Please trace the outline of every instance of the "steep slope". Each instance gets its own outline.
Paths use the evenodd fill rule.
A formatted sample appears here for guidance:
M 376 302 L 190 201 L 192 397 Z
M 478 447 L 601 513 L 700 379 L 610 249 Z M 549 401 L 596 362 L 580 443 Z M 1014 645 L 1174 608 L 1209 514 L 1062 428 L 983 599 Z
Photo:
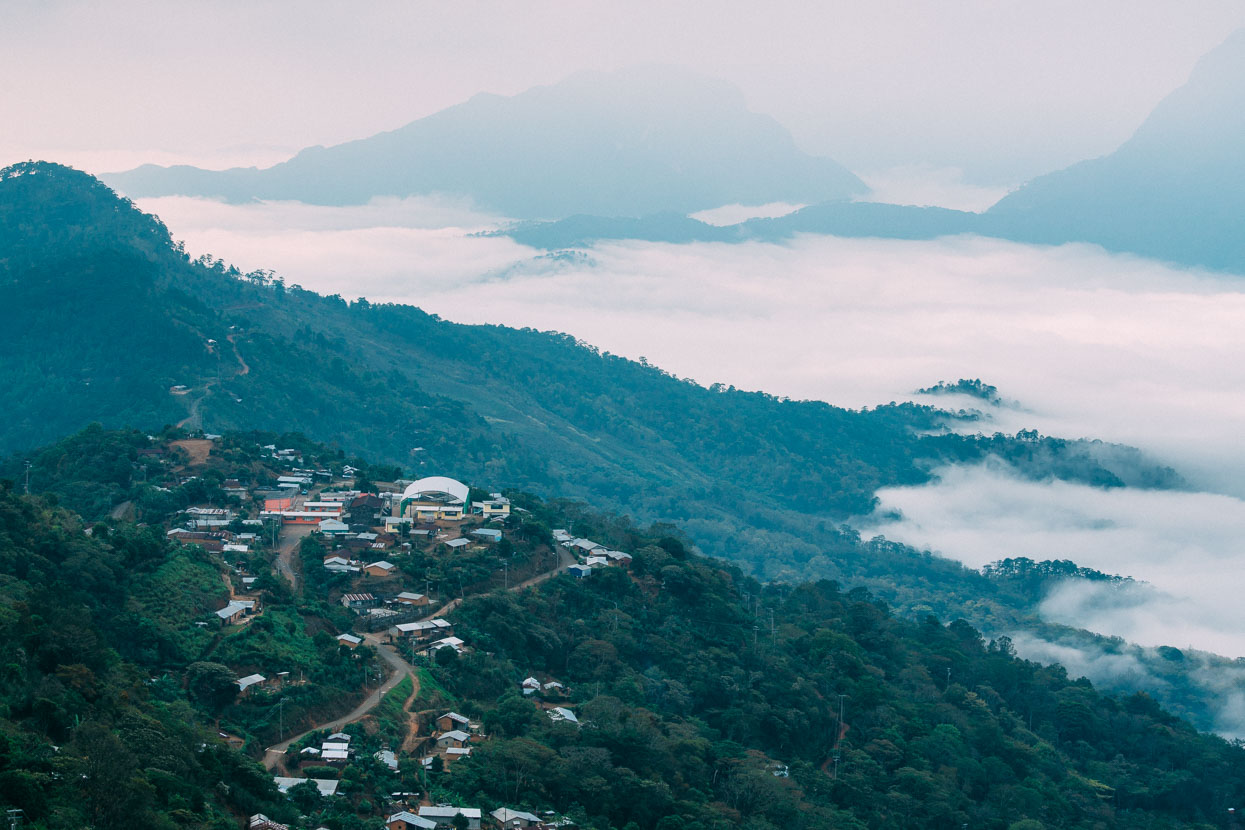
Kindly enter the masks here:
M 149 165 L 104 179 L 133 197 L 175 194 L 216 196 L 232 199 L 292 199 L 321 204 L 362 204 L 374 197 L 437 193 L 470 198 L 479 207 L 517 218 L 557 218 L 579 213 L 637 216 L 665 210 L 688 212 L 732 203 L 817 202 L 848 197 L 867 190 L 855 176 L 831 160 L 809 156 L 798 149 L 787 131 L 771 118 L 748 111 L 741 94 L 733 87 L 679 70 L 650 68 L 607 73 L 584 72 L 549 87 L 538 87 L 512 97 L 485 94 L 387 133 L 327 148 L 308 148 L 287 162 L 265 169 L 237 169 L 215 172 L 186 167 L 162 168 Z
M 0 480 L 0 637 L 6 645 L 5 682 L 0 685 L 0 802 L 45 830 L 237 827 L 258 810 L 293 827 L 375 828 L 394 809 L 391 792 L 491 810 L 501 805 L 565 813 L 585 830 L 612 828 L 933 828 L 1204 828 L 1216 825 L 1244 794 L 1245 748 L 1197 731 L 1141 693 L 1112 698 L 1060 668 L 1018 660 L 1005 637 L 987 641 L 965 621 L 903 621 L 863 590 L 845 591 L 829 581 L 767 586 L 687 550 L 669 526 L 642 530 L 623 519 L 511 491 L 518 514 L 505 524 L 503 546 L 462 554 L 393 553 L 407 580 L 419 582 L 472 563 L 485 578 L 461 591 L 465 601 L 444 609 L 466 649 L 441 649 L 419 669 L 420 685 L 397 687 L 364 723 L 345 725 L 351 751 L 336 769 L 286 756 L 291 773 L 341 782 L 333 799 L 304 784 L 284 796 L 254 759 L 282 736 L 327 719 L 371 690 L 366 678 L 382 671 L 383 647 L 342 648 L 332 634 L 364 623 L 335 599 L 354 585 L 342 574 L 294 590 L 272 576 L 272 553 L 256 546 L 227 560 L 256 574 L 260 611 L 242 624 L 222 624 L 213 614 L 227 596 L 225 558 L 165 535 L 177 509 L 204 499 L 205 491 L 145 516 L 146 525 L 114 520 L 90 525 L 47 496 L 22 496 Z M 114 481 L 125 468 L 150 465 L 153 478 L 177 492 L 241 468 L 268 478 L 282 470 L 255 442 L 232 435 L 219 442 L 196 480 L 178 488 L 181 470 L 137 453 L 171 449 L 169 439 L 94 431 L 61 443 L 88 451 L 72 465 L 74 478 Z M 424 717 L 454 709 L 482 726 L 489 739 L 472 736 L 470 756 L 426 769 L 404 751 L 395 770 L 376 763 L 374 753 L 410 733 L 402 707 L 408 688 Z M 563 575 L 506 590 L 490 578 L 502 562 L 547 557 L 552 527 L 566 527 L 634 555 L 630 566 L 597 568 L 585 580 Z M 532 674 L 560 683 L 525 697 L 518 684 Z M 239 675 L 291 676 L 239 692 Z M 552 719 L 536 702 L 574 712 L 580 726 Z M 304 539 L 306 565 L 319 565 L 322 542 Z M 308 459 L 322 464 L 332 450 L 303 444 Z M 331 730 L 299 742 L 313 747 Z
M 940 435 L 950 415 L 910 404 L 857 411 L 717 387 L 707 389 L 555 334 L 493 326 L 456 326 L 411 307 L 351 303 L 272 283 L 261 274 L 241 275 L 218 262 L 189 263 L 156 222 L 165 244 L 148 252 L 132 234 L 61 233 L 28 262 L 6 262 L 0 276 L 7 301 L 0 311 L 0 402 L 8 416 L 0 426 L 0 449 L 31 447 L 91 422 L 148 427 L 179 422 L 216 431 L 232 428 L 298 431 L 418 472 L 450 470 L 507 485 L 572 495 L 649 520 L 683 520 L 706 551 L 743 559 L 769 574 L 817 573 L 857 579 L 903 567 L 862 551 L 853 536 L 837 529 L 843 518 L 871 510 L 877 487 L 924 482 L 935 464 L 1002 456 L 1035 476 L 1057 476 L 1117 487 L 1130 479 L 1126 470 L 1099 458 L 1092 445 L 1046 439 Z M 23 200 L 4 215 L 23 218 L 0 229 L 3 238 L 22 237 L 24 225 L 56 224 L 33 181 L 56 191 L 73 183 L 95 193 L 91 177 L 53 165 L 23 165 L 0 177 L 0 202 Z M 153 221 L 116 199 L 91 208 L 148 229 Z M 1158 469 L 1147 481 L 1174 484 L 1175 474 Z
M 1245 79 L 1245 30 L 1238 31 L 1198 63 L 1187 83 L 1164 99 L 1126 143 L 1113 153 L 1037 179 L 999 202 L 984 217 L 990 233 L 1025 241 L 1046 242 L 1089 241 L 1117 250 L 1178 262 L 1239 271 L 1245 270 Z
M 1110 699 L 1058 666 L 1044 667 L 1017 659 L 1006 637 L 987 643 L 961 619 L 946 626 L 931 618 L 904 624 L 862 591 L 843 592 L 831 582 L 763 587 L 644 533 L 603 534 L 586 522 L 593 536 L 637 552 L 629 573 L 610 568 L 583 580 L 558 579 L 530 592 L 472 597 L 455 613 L 456 630 L 479 647 L 475 653 L 434 669 L 442 684 L 482 714 L 493 738 L 445 775 L 445 787 L 463 797 L 509 798 L 525 764 L 542 770 L 520 789 L 529 802 L 560 810 L 581 803 L 604 826 L 713 827 L 812 828 L 1072 828 L 1218 826 L 1233 803 L 1223 787 L 1242 771 L 1245 753 L 1238 744 L 1198 735 L 1143 694 Z M 583 729 L 549 721 L 516 687 L 532 673 L 565 683 Z

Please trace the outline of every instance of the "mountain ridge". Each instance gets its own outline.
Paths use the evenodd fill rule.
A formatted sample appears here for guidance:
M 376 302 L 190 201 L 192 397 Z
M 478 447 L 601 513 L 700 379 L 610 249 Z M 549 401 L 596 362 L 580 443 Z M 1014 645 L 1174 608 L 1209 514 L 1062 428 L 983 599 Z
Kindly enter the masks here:
M 839 545 L 836 527 L 846 517 L 871 511 L 876 487 L 927 481 L 934 466 L 998 455 L 1035 477 L 1057 475 L 1118 487 L 1131 477 L 1077 442 L 955 435 L 945 430 L 950 414 L 906 403 L 853 412 L 816 401 L 790 401 L 720 385 L 708 388 L 585 346 L 566 334 L 447 323 L 416 308 L 321 297 L 259 272 L 245 275 L 207 256 L 193 263 L 173 243 L 151 254 L 131 250 L 129 240 L 78 234 L 78 248 L 57 243 L 38 264 L 8 262 L 0 272 L 10 299 L 0 311 L 0 346 L 9 357 L 0 371 L 0 397 L 11 415 L 0 429 L 0 450 L 33 446 L 97 420 L 113 425 L 179 423 L 211 429 L 248 428 L 303 432 L 411 468 L 459 467 L 504 483 L 577 495 L 646 519 L 688 520 L 708 552 L 730 557 L 772 533 L 776 549 L 789 551 L 767 568 L 842 567 L 823 560 L 825 545 Z M 27 193 L 0 227 L 0 245 L 27 236 L 32 220 L 90 225 L 84 214 L 53 220 L 36 193 Z M 0 180 L 0 202 L 13 199 L 12 180 Z M 37 175 L 62 176 L 61 168 L 46 164 Z M 1159 472 L 1152 480 L 1174 482 L 1176 474 Z
M 672 68 L 641 67 L 612 73 L 580 72 L 556 84 L 533 88 L 513 96 L 483 94 L 397 128 L 330 147 L 309 147 L 274 167 L 208 171 L 186 166 L 167 168 L 151 165 L 103 176 L 105 181 L 132 196 L 193 195 L 232 199 L 290 199 L 319 204 L 362 204 L 375 197 L 439 194 L 471 197 L 479 208 L 518 218 L 560 217 L 582 212 L 638 216 L 662 210 L 692 212 L 732 202 L 817 201 L 845 198 L 867 191 L 863 182 L 836 162 L 804 153 L 777 120 L 748 110 L 741 93 L 731 85 Z
M 1245 274 L 1245 94 L 1245 28 L 1201 59 L 1185 84 L 1163 98 L 1125 143 L 1111 153 L 1035 178 L 981 213 L 858 201 L 833 201 L 812 205 L 780 218 L 750 220 L 724 229 L 684 219 L 663 224 L 661 217 L 621 218 L 578 216 L 556 221 L 518 223 L 498 232 L 542 248 L 580 247 L 611 239 L 634 239 L 658 242 L 782 242 L 799 233 L 920 240 L 960 234 L 974 234 L 1030 244 L 1090 243 L 1114 252 L 1135 254 L 1178 265 Z
M 212 431 L 253 430 L 323 439 L 344 452 L 399 466 L 414 477 L 450 471 L 468 480 L 572 499 L 643 522 L 676 523 L 704 553 L 736 562 L 760 578 L 790 582 L 823 577 L 872 590 L 904 615 L 962 616 L 994 634 L 1028 629 L 1033 615 L 983 576 L 955 562 L 879 538 L 866 540 L 847 523 L 874 508 L 878 487 L 929 482 L 938 467 L 1000 459 L 1019 477 L 1069 480 L 1102 487 L 1180 487 L 1179 476 L 1136 452 L 1093 441 L 1019 435 L 954 434 L 949 429 L 987 423 L 968 415 L 907 403 L 852 411 L 818 401 L 794 401 L 720 385 L 707 388 L 646 365 L 596 350 L 567 335 L 491 325 L 455 325 L 415 308 L 318 296 L 263 272 L 244 274 L 207 255 L 193 262 L 172 242 L 146 251 L 127 235 L 93 231 L 93 216 L 122 217 L 121 227 L 167 234 L 163 226 L 118 197 L 52 204 L 35 185 L 45 176 L 51 190 L 76 182 L 95 189 L 93 178 L 57 166 L 35 164 L 0 180 L 0 251 L 11 250 L 10 240 L 30 239 L 31 260 L 0 259 L 0 355 L 1 453 L 34 447 L 95 422 L 160 432 L 162 423 Z M 1174 703 L 1209 726 L 1216 710 L 1197 696 Z M 21 471 L 21 458 L 1 466 Z M 12 189 L 23 178 L 22 202 Z

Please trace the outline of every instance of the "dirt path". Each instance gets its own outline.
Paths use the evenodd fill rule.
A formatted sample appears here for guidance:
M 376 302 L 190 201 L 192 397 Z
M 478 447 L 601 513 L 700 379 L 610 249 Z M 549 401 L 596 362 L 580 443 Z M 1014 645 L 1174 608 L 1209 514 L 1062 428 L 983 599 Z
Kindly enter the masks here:
M 236 340 L 237 334 L 231 334 L 226 338 L 231 345 L 234 355 L 239 365 L 239 370 L 235 376 L 244 376 L 250 374 L 250 367 L 242 357 L 238 349 Z
M 569 566 L 577 561 L 573 554 L 559 545 L 558 547 L 559 563 L 554 569 L 543 573 L 517 584 L 511 587 L 510 590 L 520 590 L 538 584 L 566 571 Z
M 189 426 L 201 428 L 200 410 L 202 402 L 210 395 L 214 387 L 221 382 L 222 378 L 218 376 L 205 382 L 198 392 L 188 404 L 188 415 L 177 424 L 177 428 L 184 428 Z M 227 336 L 239 368 L 234 372 L 234 377 L 244 376 L 250 373 L 250 367 L 242 357 L 237 345 L 237 334 L 231 334 Z M 195 393 L 194 388 L 172 392 L 176 396 L 185 396 Z M 210 345 L 208 351 L 214 351 Z
M 402 751 L 409 752 L 418 742 L 418 722 L 412 715 L 411 707 L 421 691 L 417 670 L 399 654 L 394 647 L 385 641 L 383 632 L 371 632 L 363 635 L 365 642 L 372 646 L 393 671 L 383 684 L 347 715 L 312 727 L 267 749 L 263 758 L 264 767 L 270 771 L 277 768 L 284 769 L 283 759 L 290 745 L 311 733 L 324 730 L 338 731 L 346 725 L 360 720 L 379 704 L 386 694 L 409 676 L 413 684 L 412 692 L 402 706 L 408 717 L 408 733 L 402 744 Z M 544 581 L 564 571 L 576 559 L 567 551 L 559 547 L 559 564 L 551 570 L 511 587 L 512 591 L 521 590 Z M 422 619 L 428 619 L 450 613 L 461 605 L 463 599 L 455 599 Z M 288 541 L 282 540 L 281 549 L 286 550 Z M 291 552 L 297 547 L 296 543 L 288 547 Z
M 421 690 L 421 685 L 417 674 L 412 674 L 412 693 L 404 703 L 403 710 L 407 716 L 408 730 L 400 748 L 400 752 L 411 754 L 420 741 L 419 730 L 419 721 L 412 711 L 412 707 Z
M 393 670 L 389 678 L 349 713 L 336 719 L 318 724 L 292 737 L 271 746 L 264 753 L 263 764 L 270 772 L 279 765 L 283 767 L 284 756 L 291 744 L 314 732 L 325 730 L 336 731 L 367 716 L 379 704 L 386 694 L 399 684 L 405 677 L 410 676 L 415 689 L 413 695 L 404 703 L 404 708 L 413 701 L 419 690 L 419 684 L 415 669 L 404 660 L 389 646 L 380 641 L 377 635 L 367 635 L 367 642 L 377 648 L 378 653 Z
M 316 528 L 311 525 L 290 525 L 282 528 L 281 535 L 277 550 L 277 557 L 274 563 L 278 574 L 285 578 L 290 584 L 293 591 L 297 593 L 299 582 L 296 555 L 301 541 Z

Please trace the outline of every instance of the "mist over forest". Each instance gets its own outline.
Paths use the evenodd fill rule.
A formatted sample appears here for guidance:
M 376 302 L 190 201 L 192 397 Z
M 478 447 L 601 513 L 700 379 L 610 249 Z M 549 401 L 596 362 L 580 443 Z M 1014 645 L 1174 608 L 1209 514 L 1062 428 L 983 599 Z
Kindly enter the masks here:
M 933 12 L 910 5 L 591 7 L 554 0 L 524 8 L 379 3 L 357 10 L 320 3 L 170 10 L 158 21 L 129 0 L 110 9 L 72 1 L 15 8 L 1 40 L 0 219 L 0 629 L 10 659 L 0 673 L 0 808 L 36 829 L 136 826 L 266 830 L 674 830 L 987 827 L 998 830 L 1233 827 L 1245 762 L 1245 449 L 1238 437 L 1245 412 L 1245 11 L 1215 0 L 1193 15 L 1165 4 L 1004 7 L 960 0 Z

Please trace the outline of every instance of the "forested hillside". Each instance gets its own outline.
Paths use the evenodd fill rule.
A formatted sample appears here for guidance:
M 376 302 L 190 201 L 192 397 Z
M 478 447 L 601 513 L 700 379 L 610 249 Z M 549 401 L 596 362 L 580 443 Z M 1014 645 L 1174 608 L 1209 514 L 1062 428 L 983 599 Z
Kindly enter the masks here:
M 1197 734 L 1142 694 L 1113 700 L 1055 666 L 1046 668 L 1016 658 L 1006 637 L 987 642 L 964 621 L 903 623 L 867 593 L 826 582 L 764 586 L 687 552 L 676 541 L 588 522 L 576 527 L 638 552 L 629 572 L 607 571 L 580 582 L 559 579 L 527 594 L 482 596 L 462 606 L 459 630 L 480 648 L 436 670 L 460 707 L 492 724 L 496 737 L 445 776 L 444 787 L 462 797 L 508 799 L 516 786 L 558 810 L 575 803 L 612 826 L 805 828 L 824 827 L 1019 828 L 1064 827 L 1165 827 L 1204 822 L 1216 827 L 1238 794 L 1211 782 L 1236 779 L 1245 756 L 1239 746 Z M 581 728 L 550 722 L 517 694 L 517 681 L 534 672 L 569 683 Z
M 349 732 L 366 750 L 339 767 L 303 767 L 338 784 L 329 799 L 304 784 L 283 797 L 255 759 L 279 729 L 358 699 L 375 656 L 365 646 L 353 652 L 323 633 L 352 616 L 334 600 L 342 585 L 305 579 L 296 590 L 270 574 L 272 551 L 241 555 L 252 570 L 264 568 L 263 613 L 243 626 L 195 625 L 223 601 L 226 561 L 196 544 L 169 541 L 164 522 L 185 504 L 149 505 L 146 526 L 115 519 L 86 524 L 51 496 L 25 496 L 0 480 L 0 635 L 9 646 L 0 687 L 0 806 L 21 808 L 30 828 L 232 828 L 259 810 L 298 829 L 378 830 L 396 789 L 408 800 L 556 811 L 584 829 L 854 828 L 1186 828 L 1215 826 L 1244 795 L 1245 749 L 1197 731 L 1142 694 L 1113 699 L 1063 672 L 1017 659 L 1005 637 L 987 641 L 963 620 L 902 621 L 864 589 L 846 591 L 834 583 L 762 584 L 731 566 L 693 554 L 675 527 L 645 528 L 577 506 L 511 491 L 518 514 L 504 525 L 523 548 L 546 549 L 554 526 L 633 554 L 629 567 L 602 567 L 581 580 L 564 573 L 531 588 L 489 590 L 488 579 L 465 589 L 466 603 L 445 612 L 465 648 L 441 650 L 421 668 L 417 700 L 402 708 L 403 691 Z M 205 467 L 180 455 L 187 443 L 174 431 L 161 438 L 92 430 L 39 453 L 65 475 L 42 474 L 40 485 L 69 494 L 68 481 L 119 481 L 124 467 L 135 477 L 206 482 L 185 500 L 222 503 L 213 488 L 223 474 L 273 474 L 255 436 L 229 436 L 216 443 Z M 479 723 L 467 758 L 422 768 L 403 753 L 394 772 L 371 758 L 374 744 L 406 734 L 408 710 L 435 715 L 452 708 Z M 237 697 L 237 675 L 285 667 L 301 678 L 281 690 Z M 455 555 L 393 552 L 389 556 L 422 581 Z M 522 549 L 502 546 L 473 554 L 485 576 Z M 333 449 L 298 444 L 303 457 L 341 462 Z M 155 485 L 128 481 L 114 496 L 135 498 Z M 553 685 L 524 696 L 519 683 L 534 675 Z M 240 752 L 218 735 L 218 724 L 245 737 Z
M 0 804 L 23 810 L 29 826 L 39 828 L 236 827 L 235 815 L 280 807 L 274 785 L 260 767 L 217 740 L 206 715 L 195 712 L 181 687 L 185 672 L 204 645 L 191 624 L 223 591 L 217 567 L 201 551 L 173 549 L 157 529 L 129 525 L 99 526 L 89 537 L 77 516 L 44 500 L 19 497 L 8 480 L 0 484 L 0 638 L 5 643 L 0 699 Z
M 869 576 L 870 564 L 845 565 L 826 551 L 853 545 L 836 528 L 845 517 L 870 511 L 877 487 L 926 481 L 935 465 L 999 455 L 1033 477 L 1055 476 L 1101 484 L 1172 485 L 1175 474 L 1149 464 L 1122 464 L 1098 445 L 1036 436 L 958 436 L 944 430 L 957 416 L 907 403 L 859 411 L 716 386 L 708 389 L 553 333 L 451 324 L 414 308 L 317 296 L 263 272 L 243 274 L 210 257 L 191 263 L 157 219 L 143 214 L 86 174 L 46 163 L 27 163 L 0 172 L 0 282 L 7 297 L 0 314 L 0 400 L 8 416 L 0 427 L 0 450 L 29 449 L 97 420 L 107 426 L 169 423 L 220 431 L 231 428 L 297 432 L 416 471 L 452 467 L 506 485 L 583 498 L 600 508 L 621 510 L 645 520 L 680 521 L 704 551 L 733 558 L 752 557 L 749 565 L 766 575 Z

